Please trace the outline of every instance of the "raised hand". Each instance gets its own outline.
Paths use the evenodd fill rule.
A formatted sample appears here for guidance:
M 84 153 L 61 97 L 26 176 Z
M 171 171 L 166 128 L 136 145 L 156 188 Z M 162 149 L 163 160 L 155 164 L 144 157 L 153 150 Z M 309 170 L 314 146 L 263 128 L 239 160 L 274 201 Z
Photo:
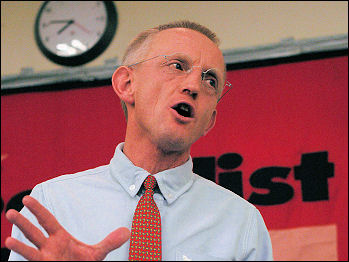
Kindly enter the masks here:
M 76 239 L 71 235 L 61 226 L 53 215 L 35 199 L 30 196 L 25 196 L 22 201 L 25 206 L 35 215 L 40 225 L 45 229 L 49 236 L 47 237 L 35 226 L 31 222 L 18 212 L 12 209 L 7 212 L 6 216 L 9 221 L 17 226 L 23 233 L 37 248 L 37 249 L 27 245 L 9 236 L 5 241 L 6 247 L 18 253 L 28 260 L 34 260 L 38 261 L 47 260 L 103 260 L 109 252 L 119 247 L 129 239 L 130 233 L 129 228 L 121 227 L 112 232 L 102 241 L 94 245 L 88 245 Z

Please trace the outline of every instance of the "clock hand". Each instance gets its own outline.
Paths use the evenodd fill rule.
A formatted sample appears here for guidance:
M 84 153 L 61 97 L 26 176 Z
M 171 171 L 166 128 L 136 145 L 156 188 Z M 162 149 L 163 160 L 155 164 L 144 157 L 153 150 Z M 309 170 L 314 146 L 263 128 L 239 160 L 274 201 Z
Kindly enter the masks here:
M 66 22 L 67 24 L 56 33 L 59 34 L 61 33 L 72 24 L 74 23 L 74 20 L 70 20 Z
M 78 27 L 85 32 L 89 34 L 92 32 L 85 27 L 79 23 L 75 21 L 74 24 Z
M 72 20 L 53 20 L 48 23 L 50 24 L 65 23 L 67 23 L 71 21 Z

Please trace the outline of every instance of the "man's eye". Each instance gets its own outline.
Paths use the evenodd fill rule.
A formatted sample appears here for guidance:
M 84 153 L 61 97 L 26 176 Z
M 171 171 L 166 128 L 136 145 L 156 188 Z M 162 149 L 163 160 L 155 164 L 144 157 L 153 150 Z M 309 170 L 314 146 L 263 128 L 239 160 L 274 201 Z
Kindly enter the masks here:
M 182 71 L 184 70 L 181 64 L 177 62 L 174 62 L 170 64 L 171 68 L 174 69 Z
M 205 79 L 206 83 L 210 86 L 216 89 L 218 86 L 216 79 L 212 78 L 209 78 Z

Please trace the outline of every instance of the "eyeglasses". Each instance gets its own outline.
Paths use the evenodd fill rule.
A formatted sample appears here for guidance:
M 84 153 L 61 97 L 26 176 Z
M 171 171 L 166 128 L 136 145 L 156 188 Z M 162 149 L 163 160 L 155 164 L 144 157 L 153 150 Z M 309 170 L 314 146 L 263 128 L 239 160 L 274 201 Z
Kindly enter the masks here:
M 219 70 L 215 68 L 211 68 L 205 71 L 202 70 L 202 66 L 194 66 L 192 60 L 188 55 L 181 53 L 177 53 L 170 55 L 159 55 L 127 66 L 132 67 L 137 65 L 154 59 L 159 59 L 160 63 L 159 64 L 165 76 L 178 78 L 188 76 L 192 72 L 194 68 L 201 68 L 201 84 L 209 94 L 213 95 L 218 94 L 219 90 L 219 86 L 223 83 L 223 73 Z M 231 83 L 225 81 L 222 89 L 223 91 L 226 86 L 228 89 L 218 100 L 217 104 L 222 98 L 232 87 Z

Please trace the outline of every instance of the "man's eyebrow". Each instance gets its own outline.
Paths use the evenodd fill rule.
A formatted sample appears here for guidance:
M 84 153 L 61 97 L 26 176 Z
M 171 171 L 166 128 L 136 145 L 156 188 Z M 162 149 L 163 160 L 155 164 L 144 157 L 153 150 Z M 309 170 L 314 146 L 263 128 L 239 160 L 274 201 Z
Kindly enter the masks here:
M 202 72 L 204 73 L 214 77 L 218 80 L 219 80 L 219 78 L 216 72 L 216 69 L 215 68 L 211 68 L 205 71 Z M 212 69 L 214 70 L 211 70 Z
M 185 61 L 189 60 L 189 62 L 191 62 L 191 58 L 187 55 L 183 53 L 174 53 L 170 55 L 167 55 L 167 57 L 170 57 L 176 59 L 187 60 Z

